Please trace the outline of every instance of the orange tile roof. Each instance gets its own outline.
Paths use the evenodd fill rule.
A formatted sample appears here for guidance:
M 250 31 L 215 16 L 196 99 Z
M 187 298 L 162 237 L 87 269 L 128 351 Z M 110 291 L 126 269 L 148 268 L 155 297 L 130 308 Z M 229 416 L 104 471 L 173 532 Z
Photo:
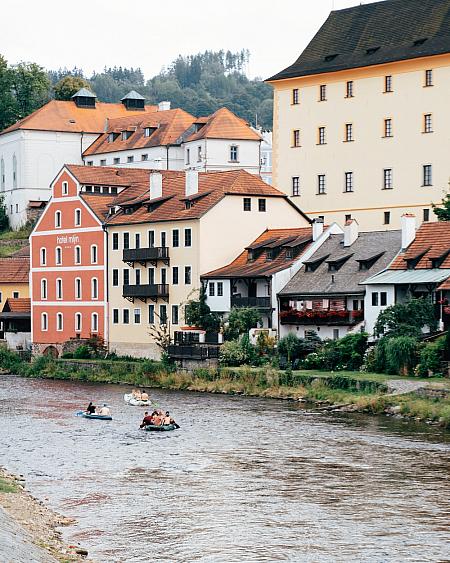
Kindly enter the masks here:
M 134 202 L 141 206 L 130 215 L 120 211 L 106 221 L 108 225 L 190 219 L 198 219 L 227 195 L 241 195 L 285 198 L 289 202 L 286 194 L 267 184 L 258 177 L 243 170 L 237 170 L 221 172 L 199 172 L 199 193 L 190 198 L 185 197 L 185 171 L 155 171 L 147 169 L 135 169 L 107 167 L 95 167 L 75 165 L 66 166 L 81 184 L 90 185 L 95 184 L 125 186 L 124 190 L 114 199 L 110 196 L 82 194 L 83 199 L 89 204 L 101 220 L 105 219 L 106 207 Z M 150 178 L 151 172 L 160 172 L 163 177 L 162 197 L 152 211 L 148 211 Z M 194 203 L 186 209 L 186 198 Z M 299 213 L 305 217 L 299 209 Z
M 31 245 L 27 244 L 17 251 L 12 254 L 11 256 L 14 257 L 29 257 L 30 255 L 30 246 Z
M 22 257 L 20 258 L 0 258 L 0 283 L 28 283 L 29 279 L 30 260 L 26 257 Z
M 264 242 L 268 245 L 275 246 L 279 244 L 293 242 L 294 244 L 299 243 L 300 253 L 303 253 L 312 241 L 312 227 L 303 227 L 292 229 L 273 229 L 267 230 L 263 233 L 231 263 L 224 267 L 212 271 L 202 275 L 203 278 L 225 278 L 248 277 L 262 277 L 269 276 L 290 266 L 299 259 L 299 254 L 291 258 L 286 258 L 286 248 L 283 247 L 274 260 L 266 260 L 266 253 L 262 251 L 254 260 L 249 261 L 249 248 L 257 245 L 260 249 L 264 248 Z
M 154 106 L 145 106 L 145 110 L 127 110 L 123 104 L 119 103 L 111 103 L 97 102 L 95 108 L 80 108 L 72 101 L 64 101 L 52 100 L 28 116 L 1 132 L 3 134 L 20 129 L 29 130 L 54 131 L 80 133 L 102 133 L 105 129 L 106 124 L 108 119 L 139 114 L 143 115 L 155 113 L 158 107 Z
M 160 146 L 164 145 L 175 144 L 182 134 L 185 131 L 194 123 L 195 117 L 181 109 L 174 109 L 172 110 L 159 111 L 146 115 L 139 115 L 110 119 L 105 133 L 104 133 L 84 152 L 84 156 L 141 148 Z M 132 135 L 126 140 L 122 140 L 120 133 L 114 141 L 108 142 L 109 133 L 119 133 L 126 130 L 133 131 Z M 150 127 L 157 129 L 148 137 L 145 137 L 145 128 Z
M 439 291 L 450 291 L 450 277 L 442 283 L 437 289 Z
M 417 231 L 415 239 L 405 251 L 398 255 L 389 267 L 389 269 L 407 269 L 407 259 L 413 259 L 423 253 L 424 254 L 420 259 L 414 269 L 428 269 L 432 268 L 431 259 L 443 256 L 445 252 L 450 251 L 450 222 L 435 222 L 431 223 L 423 223 Z M 441 268 L 450 268 L 450 252 L 439 267 Z
M 5 303 L 4 312 L 28 313 L 31 312 L 31 298 L 8 298 Z
M 261 140 L 261 136 L 249 126 L 246 121 L 238 117 L 224 106 L 208 117 L 205 123 L 198 132 L 194 132 L 185 139 L 186 142 L 209 138 L 214 139 L 258 140 Z M 203 123 L 203 119 L 198 119 L 196 123 Z

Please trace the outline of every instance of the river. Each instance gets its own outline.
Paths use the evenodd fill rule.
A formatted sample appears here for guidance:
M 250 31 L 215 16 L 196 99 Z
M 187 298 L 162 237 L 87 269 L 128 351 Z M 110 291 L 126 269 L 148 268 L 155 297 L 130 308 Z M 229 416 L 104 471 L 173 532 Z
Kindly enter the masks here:
M 261 562 L 265 561 L 350 562 L 448 561 L 450 440 L 448 433 L 421 425 L 380 417 L 315 413 L 294 402 L 195 393 L 154 390 L 151 397 L 174 414 L 182 429 L 165 433 L 144 432 L 137 429 L 144 409 L 125 405 L 123 395 L 129 387 L 27 379 L 0 376 L 0 465 L 25 476 L 29 490 L 58 512 L 77 519 L 78 523 L 64 530 L 65 540 L 85 546 L 99 563 L 132 562 Z M 73 415 L 90 401 L 111 405 L 113 422 L 87 420 Z

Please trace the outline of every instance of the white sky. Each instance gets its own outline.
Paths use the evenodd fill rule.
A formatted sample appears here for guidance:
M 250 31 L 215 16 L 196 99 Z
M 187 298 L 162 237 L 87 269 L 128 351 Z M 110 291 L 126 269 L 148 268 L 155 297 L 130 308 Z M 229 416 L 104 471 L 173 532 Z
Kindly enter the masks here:
M 179 54 L 187 55 L 207 50 L 239 50 L 247 47 L 251 53 L 248 75 L 266 78 L 289 65 L 295 60 L 326 18 L 332 8 L 337 9 L 371 2 L 356 0 L 141 0 L 0 0 L 0 11 L 2 23 L 0 37 L 0 53 L 12 64 L 22 60 L 35 62 L 49 69 L 82 67 L 88 75 L 94 70 L 100 71 L 106 66 L 141 67 L 147 79 L 158 73 L 162 66 L 169 64 Z

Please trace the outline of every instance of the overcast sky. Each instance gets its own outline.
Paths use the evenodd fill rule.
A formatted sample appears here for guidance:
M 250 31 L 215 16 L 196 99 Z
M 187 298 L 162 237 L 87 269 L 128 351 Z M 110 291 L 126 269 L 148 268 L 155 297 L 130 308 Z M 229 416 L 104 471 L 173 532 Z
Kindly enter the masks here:
M 186 55 L 208 50 L 231 50 L 250 49 L 251 55 L 248 72 L 251 77 L 267 77 L 292 63 L 313 36 L 332 9 L 338 9 L 370 2 L 357 0 L 205 0 L 77 0 L 73 2 L 65 0 L 0 0 L 2 27 L 0 35 L 0 52 L 11 64 L 21 61 L 37 62 L 48 69 L 82 67 L 88 75 L 94 70 L 100 71 L 106 66 L 141 67 L 147 79 L 156 74 L 179 54 Z

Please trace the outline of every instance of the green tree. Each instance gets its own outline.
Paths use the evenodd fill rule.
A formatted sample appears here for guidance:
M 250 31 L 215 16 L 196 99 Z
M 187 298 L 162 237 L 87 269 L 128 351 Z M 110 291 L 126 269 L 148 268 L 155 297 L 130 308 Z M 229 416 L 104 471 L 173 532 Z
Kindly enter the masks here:
M 411 299 L 403 303 L 398 303 L 387 308 L 380 313 L 377 319 L 374 329 L 375 336 L 386 336 L 390 337 L 407 336 L 419 337 L 424 326 L 429 326 L 431 330 L 435 330 L 437 323 L 434 308 L 430 298 L 421 298 L 417 299 Z
M 8 66 L 6 59 L 0 55 L 0 131 L 12 124 L 15 120 L 16 109 L 16 105 L 12 90 L 12 75 L 11 70 Z
M 58 83 L 53 88 L 56 101 L 57 100 L 70 100 L 75 93 L 82 88 L 86 88 L 91 90 L 90 85 L 86 80 L 81 77 L 73 76 L 66 76 L 59 80 Z
M 12 89 L 15 99 L 15 115 L 16 119 L 21 119 L 36 110 L 48 101 L 50 92 L 50 81 L 44 69 L 40 66 L 34 63 L 28 63 L 22 62 L 11 67 L 11 75 Z
M 6 206 L 4 202 L 4 196 L 0 194 L 0 232 L 6 231 L 9 227 L 9 221 L 7 213 Z
M 450 221 L 450 193 L 447 193 L 439 206 L 432 204 L 433 210 L 439 221 Z M 450 181 L 449 184 L 450 187 Z
M 262 317 L 260 312 L 257 308 L 251 307 L 233 307 L 230 312 L 228 319 L 228 325 L 226 331 L 226 335 L 227 339 L 234 339 L 243 334 L 247 334 L 251 328 L 256 328 L 262 321 Z
M 301 348 L 301 341 L 294 333 L 290 333 L 280 339 L 277 349 L 280 356 L 287 358 L 288 363 L 291 364 L 293 360 L 299 357 Z
M 207 299 L 206 292 L 203 286 L 202 286 L 199 293 L 199 300 L 189 300 L 185 307 L 185 320 L 189 326 L 197 327 L 207 331 L 215 332 L 219 330 L 220 326 L 220 318 L 218 314 L 212 313 L 207 303 Z

